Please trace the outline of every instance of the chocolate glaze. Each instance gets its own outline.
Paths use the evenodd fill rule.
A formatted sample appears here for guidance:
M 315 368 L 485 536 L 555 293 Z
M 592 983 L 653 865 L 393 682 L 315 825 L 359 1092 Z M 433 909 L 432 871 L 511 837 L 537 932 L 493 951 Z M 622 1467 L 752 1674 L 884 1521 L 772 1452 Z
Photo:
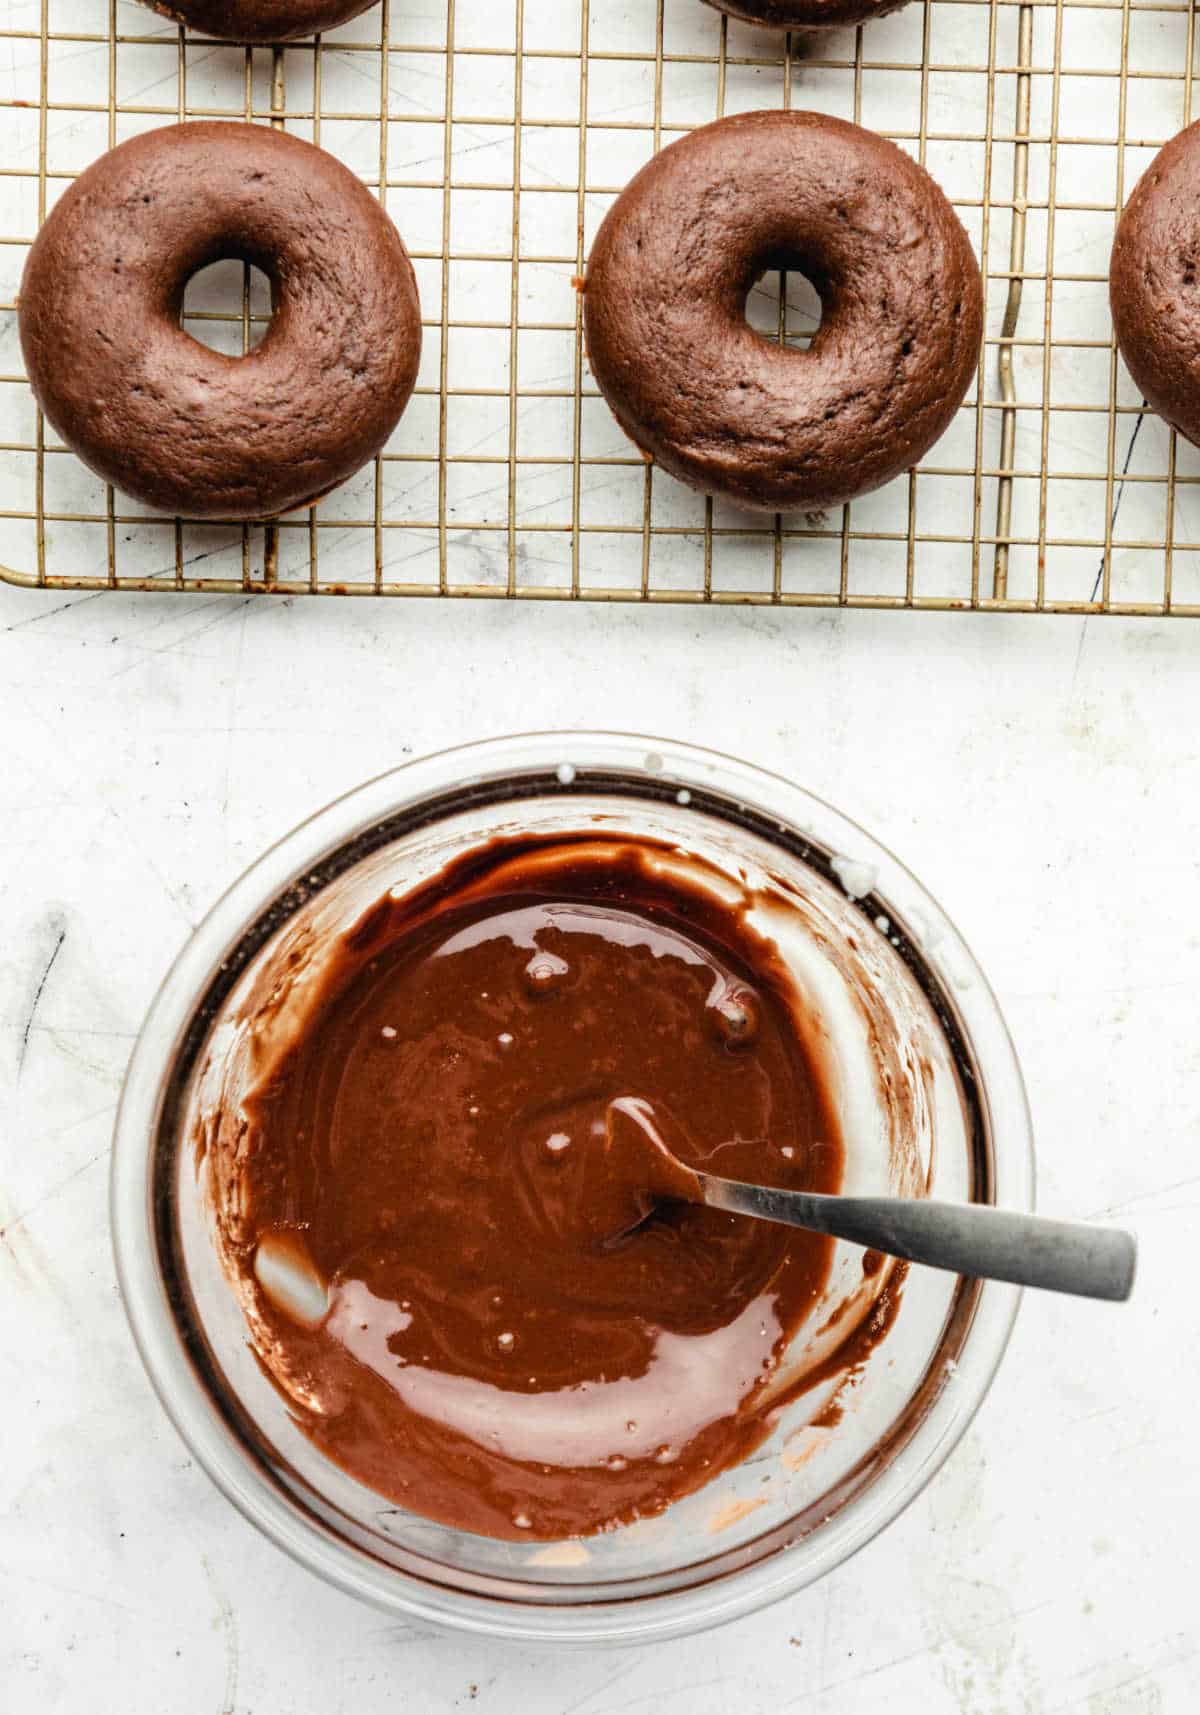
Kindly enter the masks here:
M 709 4 L 723 12 L 747 22 L 786 29 L 811 29 L 847 25 L 885 16 L 899 9 L 908 0 L 705 0 Z
M 259 518 L 309 504 L 344 480 L 381 448 L 404 409 L 416 379 L 422 333 L 415 277 L 401 239 L 376 198 L 334 157 L 284 132 L 234 122 L 195 122 L 138 135 L 107 153 L 70 186 L 42 226 L 26 263 L 20 295 L 20 334 L 29 379 L 45 414 L 61 436 L 100 477 L 157 509 L 190 517 Z M 273 284 L 274 317 L 258 349 L 237 359 L 206 348 L 180 327 L 185 284 L 201 267 L 227 256 L 258 264 Z
M 206 1129 L 220 1247 L 249 1311 L 259 1358 L 315 1444 L 351 1474 L 401 1506 L 458 1527 L 514 1539 L 584 1534 L 655 1512 L 742 1458 L 764 1438 L 790 1386 L 779 1360 L 824 1287 L 832 1248 L 827 1239 L 686 1204 L 692 1175 L 654 1151 L 656 1130 L 682 1162 L 779 1186 L 837 1189 L 843 1150 L 819 1064 L 780 958 L 737 910 L 710 893 L 698 859 L 694 888 L 663 866 L 665 847 L 590 837 L 499 842 L 458 862 L 413 895 L 379 901 L 332 950 L 304 1020 L 229 1121 Z
M 983 327 L 980 273 L 965 232 L 939 187 L 908 155 L 869 130 L 806 111 L 744 113 L 700 129 L 661 151 L 628 185 L 600 227 L 589 261 L 585 297 L 587 349 L 595 378 L 622 427 L 644 452 L 678 479 L 752 510 L 781 511 L 838 504 L 879 486 L 913 465 L 948 427 L 975 373 Z M 782 266 L 802 271 L 822 297 L 822 321 L 808 351 L 784 348 L 750 328 L 744 313 L 748 292 L 765 271 Z
M 1110 264 L 1110 303 L 1118 346 L 1134 381 L 1156 412 L 1192 442 L 1200 444 L 1200 378 L 1197 374 L 1197 355 L 1200 350 L 1200 226 L 1197 216 L 1197 186 L 1200 181 L 1200 126 L 1197 122 L 1176 135 L 1158 153 L 1131 194 L 1117 228 Z
M 270 42 L 287 41 L 329 30 L 365 12 L 376 0 L 172 0 L 147 0 L 154 11 L 214 38 L 244 42 Z

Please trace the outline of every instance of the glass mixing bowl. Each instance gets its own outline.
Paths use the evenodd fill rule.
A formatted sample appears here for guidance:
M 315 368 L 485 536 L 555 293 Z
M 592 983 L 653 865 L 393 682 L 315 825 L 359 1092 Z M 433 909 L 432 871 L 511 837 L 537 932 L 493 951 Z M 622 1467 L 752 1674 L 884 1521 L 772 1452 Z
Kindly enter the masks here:
M 217 1258 L 197 1141 L 216 1104 L 235 1103 L 249 1076 L 248 1034 L 302 1006 L 320 951 L 387 890 L 404 891 L 469 846 L 500 833 L 596 830 L 654 837 L 695 853 L 787 906 L 773 928 L 802 998 L 830 1023 L 830 1070 L 844 1132 L 846 1190 L 967 1198 L 1027 1211 L 1033 1200 L 1032 1134 L 1019 1068 L 993 993 L 946 915 L 898 861 L 843 815 L 789 782 L 713 752 L 629 735 L 562 733 L 507 738 L 445 752 L 385 775 L 333 803 L 265 854 L 214 907 L 180 954 L 153 1003 L 130 1064 L 116 1123 L 111 1197 L 117 1271 L 134 1338 L 162 1403 L 197 1460 L 244 1515 L 298 1560 L 345 1590 L 398 1614 L 527 1642 L 645 1642 L 726 1621 L 811 1583 L 868 1541 L 919 1493 L 961 1436 L 985 1394 L 1007 1342 L 1019 1296 L 1014 1288 L 911 1269 L 892 1331 L 836 1391 L 829 1380 L 776 1409 L 770 1435 L 750 1459 L 659 1515 L 583 1541 L 512 1543 L 455 1531 L 392 1506 L 325 1459 L 301 1431 L 253 1355 L 245 1315 Z M 794 1343 L 797 1364 L 869 1310 L 889 1274 L 864 1275 L 860 1250 L 837 1245 L 824 1298 Z M 871 1081 L 905 1099 L 889 1105 L 869 1098 Z

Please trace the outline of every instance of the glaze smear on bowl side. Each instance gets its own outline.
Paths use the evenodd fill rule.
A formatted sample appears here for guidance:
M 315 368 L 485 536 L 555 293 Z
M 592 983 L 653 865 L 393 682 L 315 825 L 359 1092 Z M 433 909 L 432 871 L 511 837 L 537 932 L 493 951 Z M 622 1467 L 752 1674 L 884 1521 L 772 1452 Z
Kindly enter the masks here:
M 788 1343 L 818 1301 L 829 1272 L 829 1241 L 676 1201 L 670 1182 L 632 1183 L 643 1157 L 618 1145 L 633 1102 L 685 1164 L 789 1187 L 837 1190 L 844 1160 L 838 1123 L 781 959 L 733 905 L 652 842 L 591 837 L 497 842 L 458 861 L 412 895 L 380 899 L 334 947 L 302 1024 L 239 1107 L 208 1132 L 217 1238 L 248 1312 L 260 1360 L 316 1446 L 353 1476 L 402 1507 L 461 1529 L 515 1539 L 580 1536 L 653 1514 L 745 1457 L 769 1433 Z

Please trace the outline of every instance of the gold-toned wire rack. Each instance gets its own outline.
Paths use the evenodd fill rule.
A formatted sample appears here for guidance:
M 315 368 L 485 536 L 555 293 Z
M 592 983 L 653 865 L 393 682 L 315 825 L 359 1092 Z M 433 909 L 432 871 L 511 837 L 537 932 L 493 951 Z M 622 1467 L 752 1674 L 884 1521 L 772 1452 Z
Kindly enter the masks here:
M 1200 455 L 1145 409 L 1114 348 L 1107 302 L 1107 261 L 1116 214 L 1154 151 L 1191 118 L 1196 22 L 1187 0 L 923 0 L 860 29 L 802 38 L 742 26 L 691 0 L 388 0 L 322 40 L 249 50 L 195 38 L 128 0 L 0 0 L 0 240 L 0 574 L 13 583 L 52 588 L 570 598 L 904 608 L 1200 614 Z M 161 520 L 98 481 L 56 440 L 33 403 L 21 369 L 15 305 L 25 251 L 55 197 L 90 160 L 134 131 L 201 116 L 281 125 L 333 151 L 377 191 L 408 242 L 421 288 L 426 343 L 417 391 L 390 444 L 361 474 L 311 511 L 264 526 Z M 891 136 L 932 171 L 966 222 L 985 270 L 988 321 L 977 381 L 948 432 L 916 470 L 833 514 L 757 520 L 693 493 L 643 462 L 616 428 L 586 369 L 578 285 L 598 220 L 639 164 L 672 138 L 725 113 L 774 105 L 830 111 Z M 184 325 L 220 350 L 248 350 L 271 316 L 262 280 L 237 262 L 217 265 L 189 286 Z M 820 312 L 807 281 L 771 275 L 751 294 L 750 321 L 773 338 L 804 345 Z

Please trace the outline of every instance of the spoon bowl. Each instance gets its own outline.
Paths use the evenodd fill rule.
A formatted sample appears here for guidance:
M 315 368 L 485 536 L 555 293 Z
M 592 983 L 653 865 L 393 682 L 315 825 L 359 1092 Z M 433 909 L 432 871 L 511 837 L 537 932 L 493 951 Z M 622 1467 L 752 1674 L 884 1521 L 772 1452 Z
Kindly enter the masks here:
M 886 1196 L 849 1196 L 773 1188 L 726 1178 L 688 1167 L 671 1152 L 650 1103 L 638 1097 L 624 1097 L 610 1104 L 604 1147 L 603 1207 L 609 1223 L 607 1243 L 621 1242 L 667 1200 L 690 1202 L 832 1236 L 905 1260 L 970 1276 L 1104 1300 L 1125 1301 L 1131 1295 L 1136 1269 L 1136 1241 L 1126 1230 L 1058 1220 L 983 1205 Z M 634 1214 L 634 1218 L 621 1225 L 621 1213 Z

